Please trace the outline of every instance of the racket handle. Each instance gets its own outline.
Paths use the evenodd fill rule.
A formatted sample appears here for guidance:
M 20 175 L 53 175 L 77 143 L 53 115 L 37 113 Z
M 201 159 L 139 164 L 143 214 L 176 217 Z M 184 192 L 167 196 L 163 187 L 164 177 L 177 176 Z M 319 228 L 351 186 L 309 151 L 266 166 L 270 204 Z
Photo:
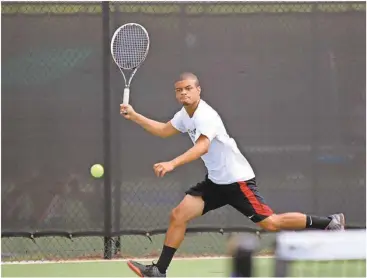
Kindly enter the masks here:
M 129 88 L 125 88 L 124 90 L 123 99 L 123 104 L 127 105 L 128 103 L 129 105 L 129 98 L 130 90 Z

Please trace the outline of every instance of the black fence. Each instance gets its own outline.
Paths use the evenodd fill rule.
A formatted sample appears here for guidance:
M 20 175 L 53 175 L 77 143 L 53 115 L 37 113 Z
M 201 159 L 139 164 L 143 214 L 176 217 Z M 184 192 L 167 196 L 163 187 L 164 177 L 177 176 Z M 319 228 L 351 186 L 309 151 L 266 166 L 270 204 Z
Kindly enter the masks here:
M 181 199 L 188 187 L 203 179 L 206 171 L 200 161 L 183 167 L 162 179 L 155 178 L 152 169 L 154 163 L 172 158 L 192 145 L 185 136 L 164 140 L 155 138 L 119 115 L 123 79 L 111 57 L 109 48 L 111 35 L 117 27 L 128 22 L 136 22 L 145 26 L 151 37 L 151 48 L 146 61 L 133 80 L 131 102 L 137 111 L 157 120 L 168 121 L 179 108 L 174 98 L 173 80 L 181 71 L 193 71 L 199 76 L 203 89 L 203 98 L 218 110 L 231 134 L 255 169 L 261 192 L 276 212 L 297 211 L 321 215 L 344 211 L 349 227 L 365 227 L 366 212 L 365 177 L 365 137 L 366 55 L 365 2 L 332 3 L 175 3 L 45 3 L 24 3 L 7 2 L 2 5 L 2 260 L 24 260 L 91 257 L 148 256 L 159 253 L 171 210 Z M 225 253 L 223 234 L 246 230 L 257 231 L 256 226 L 230 207 L 224 207 L 190 223 L 188 231 L 189 235 L 180 251 L 181 255 L 216 255 Z M 105 179 L 93 179 L 89 173 L 90 166 L 98 162 L 105 166 Z

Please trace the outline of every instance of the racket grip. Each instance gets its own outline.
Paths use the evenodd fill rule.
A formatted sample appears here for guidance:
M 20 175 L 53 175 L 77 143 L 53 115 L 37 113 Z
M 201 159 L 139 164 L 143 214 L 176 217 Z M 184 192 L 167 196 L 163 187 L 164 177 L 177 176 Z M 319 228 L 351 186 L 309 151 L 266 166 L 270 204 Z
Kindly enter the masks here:
M 129 98 L 130 90 L 129 88 L 125 88 L 124 90 L 123 99 L 123 104 L 127 105 L 128 103 L 129 105 Z

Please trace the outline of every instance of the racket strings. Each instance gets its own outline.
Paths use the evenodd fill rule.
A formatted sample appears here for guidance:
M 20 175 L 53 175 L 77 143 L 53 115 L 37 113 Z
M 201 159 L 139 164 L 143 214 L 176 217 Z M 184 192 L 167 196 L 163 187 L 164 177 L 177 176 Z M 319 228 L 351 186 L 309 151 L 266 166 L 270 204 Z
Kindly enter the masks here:
M 121 68 L 128 69 L 132 69 L 138 67 L 144 60 L 146 56 L 148 50 L 149 42 L 149 38 L 145 30 L 137 25 L 126 25 L 118 31 L 113 42 L 113 54 L 116 62 Z

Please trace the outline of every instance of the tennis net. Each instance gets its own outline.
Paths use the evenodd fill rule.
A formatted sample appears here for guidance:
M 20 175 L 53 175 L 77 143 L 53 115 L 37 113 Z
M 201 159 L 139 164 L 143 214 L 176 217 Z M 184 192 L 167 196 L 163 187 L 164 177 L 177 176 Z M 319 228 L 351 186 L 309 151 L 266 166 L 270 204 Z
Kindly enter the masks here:
M 331 231 L 315 231 L 281 232 L 277 234 L 269 241 L 265 244 L 265 238 L 260 239 L 252 234 L 246 234 L 235 238 L 229 242 L 230 253 L 233 257 L 232 270 L 231 277 L 263 277 L 267 276 L 282 277 L 366 277 L 366 232 L 364 228 L 363 230 Z M 266 245 L 268 250 L 274 250 L 274 256 L 258 256 Z
M 366 277 L 366 230 L 348 230 L 346 231 L 315 231 L 293 232 L 283 232 L 278 234 L 276 240 L 275 263 L 275 277 Z

